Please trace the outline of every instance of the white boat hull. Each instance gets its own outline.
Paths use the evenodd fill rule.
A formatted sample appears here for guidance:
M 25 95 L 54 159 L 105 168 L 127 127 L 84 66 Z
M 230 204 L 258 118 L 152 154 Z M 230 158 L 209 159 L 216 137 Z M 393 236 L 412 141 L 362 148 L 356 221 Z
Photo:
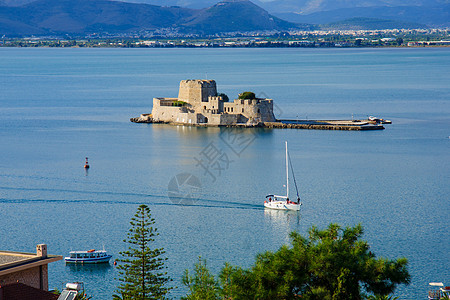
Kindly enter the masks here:
M 285 201 L 273 201 L 269 202 L 265 202 L 264 205 L 265 208 L 280 210 L 290 210 L 299 211 L 300 209 L 301 204 L 289 203 L 288 203 Z
M 66 263 L 70 263 L 89 264 L 104 263 L 108 263 L 112 256 L 111 255 L 107 255 L 107 256 L 95 258 L 77 258 L 65 257 L 64 259 Z

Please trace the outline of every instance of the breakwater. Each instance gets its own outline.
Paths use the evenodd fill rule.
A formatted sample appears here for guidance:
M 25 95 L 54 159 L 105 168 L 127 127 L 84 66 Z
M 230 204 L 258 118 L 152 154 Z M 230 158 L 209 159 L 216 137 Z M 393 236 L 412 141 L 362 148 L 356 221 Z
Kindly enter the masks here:
M 386 128 L 382 124 L 390 124 L 390 121 L 380 120 L 375 121 L 371 120 L 278 120 L 274 122 L 269 122 L 259 123 L 251 125 L 245 124 L 221 125 L 195 124 L 190 124 L 174 122 L 170 122 L 154 121 L 151 114 L 143 114 L 139 117 L 131 118 L 130 121 L 136 123 L 148 123 L 167 124 L 174 125 L 193 126 L 208 127 L 206 126 L 222 127 L 226 127 L 249 128 L 253 127 L 268 128 L 293 129 L 302 129 L 325 130 L 354 130 L 358 131 L 375 130 L 382 130 Z

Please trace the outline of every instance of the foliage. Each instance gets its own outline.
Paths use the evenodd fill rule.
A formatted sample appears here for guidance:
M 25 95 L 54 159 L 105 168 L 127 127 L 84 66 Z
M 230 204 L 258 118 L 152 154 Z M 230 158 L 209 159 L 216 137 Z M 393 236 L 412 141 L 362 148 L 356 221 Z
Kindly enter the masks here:
M 92 299 L 92 296 L 88 296 L 83 289 L 82 291 L 81 291 L 76 295 L 75 300 L 87 300 Z
M 219 93 L 218 95 L 220 98 L 221 96 L 224 102 L 228 102 L 229 101 L 229 97 L 224 93 Z
M 176 100 L 172 102 L 172 106 L 176 106 L 180 107 L 186 105 L 184 104 L 188 104 L 186 102 L 178 100 Z
M 198 261 L 195 265 L 194 269 L 194 273 L 192 276 L 186 269 L 182 278 L 182 283 L 189 288 L 190 294 L 185 297 L 180 298 L 186 300 L 206 300 L 221 299 L 219 295 L 219 286 L 213 275 L 209 271 L 207 267 L 206 260 L 199 257 Z
M 165 269 L 164 262 L 167 258 L 160 257 L 165 253 L 164 248 L 151 249 L 150 244 L 154 241 L 154 237 L 158 236 L 157 229 L 151 226 L 156 222 L 151 216 L 149 208 L 145 205 L 140 205 L 136 213 L 130 222 L 131 226 L 124 242 L 128 243 L 128 250 L 120 253 L 124 259 L 117 260 L 125 264 L 118 266 L 120 276 L 119 280 L 122 282 L 119 286 L 117 291 L 120 295 L 114 295 L 114 299 L 139 299 L 143 300 L 152 299 L 164 299 L 170 288 L 164 286 L 167 282 L 171 280 L 163 270 Z
M 255 99 L 256 97 L 254 93 L 252 92 L 250 92 L 246 91 L 248 92 L 244 92 L 238 95 L 240 96 L 237 98 L 242 99 Z
M 403 258 L 392 260 L 377 258 L 369 249 L 368 242 L 360 240 L 364 229 L 360 226 L 342 228 L 336 224 L 331 224 L 326 230 L 319 230 L 315 227 L 310 228 L 308 239 L 295 232 L 291 233 L 291 246 L 284 245 L 276 252 L 269 251 L 257 255 L 255 264 L 249 269 L 244 269 L 226 264 L 219 275 L 219 289 L 222 299 L 295 299 L 299 297 L 310 300 L 341 300 L 364 299 L 367 293 L 372 294 L 373 299 L 392 299 L 387 296 L 394 292 L 397 284 L 409 284 L 410 276 L 407 270 L 407 260 Z M 210 281 L 214 281 L 213 277 L 208 277 Z M 201 272 L 209 274 L 206 269 Z

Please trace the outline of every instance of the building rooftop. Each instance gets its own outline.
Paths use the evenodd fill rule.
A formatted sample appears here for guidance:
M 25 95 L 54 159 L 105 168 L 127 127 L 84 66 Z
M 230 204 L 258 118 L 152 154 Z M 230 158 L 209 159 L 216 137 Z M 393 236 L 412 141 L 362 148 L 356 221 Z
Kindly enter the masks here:
M 0 276 L 24 269 L 36 266 L 44 265 L 53 262 L 61 260 L 63 256 L 53 255 L 47 255 L 46 250 L 44 254 L 35 253 L 31 253 L 8 251 L 0 251 Z
M 16 262 L 22 260 L 26 260 L 36 255 L 25 255 L 27 254 L 22 255 L 16 252 L 12 252 L 0 251 L 0 270 L 2 266 L 2 265 L 7 264 L 12 262 Z

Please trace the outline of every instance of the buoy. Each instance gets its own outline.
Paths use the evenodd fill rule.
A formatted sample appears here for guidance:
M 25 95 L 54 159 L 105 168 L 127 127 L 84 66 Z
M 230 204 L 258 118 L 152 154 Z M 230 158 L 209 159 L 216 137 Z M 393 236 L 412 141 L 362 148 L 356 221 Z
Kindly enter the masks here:
M 86 169 L 88 169 L 90 167 L 88 163 L 88 157 L 86 157 L 86 161 L 84 167 Z
M 117 261 L 114 261 L 114 266 L 117 265 Z

